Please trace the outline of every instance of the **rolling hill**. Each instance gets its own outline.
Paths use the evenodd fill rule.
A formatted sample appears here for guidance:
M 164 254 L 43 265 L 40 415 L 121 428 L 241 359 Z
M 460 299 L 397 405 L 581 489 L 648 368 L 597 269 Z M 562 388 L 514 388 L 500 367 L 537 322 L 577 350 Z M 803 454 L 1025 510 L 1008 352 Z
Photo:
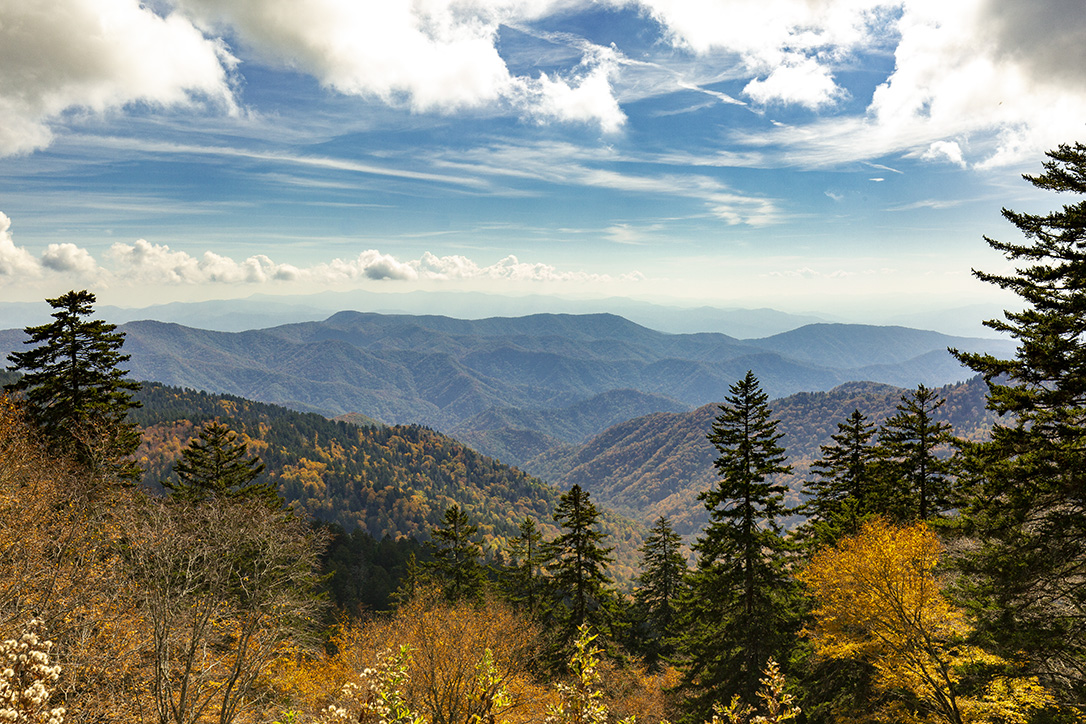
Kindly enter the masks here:
M 557 447 L 525 463 L 525 469 L 564 488 L 580 483 L 604 506 L 647 524 L 662 514 L 670 517 L 677 532 L 688 535 L 695 533 L 707 522 L 706 512 L 696 496 L 714 484 L 717 476 L 713 463 L 717 453 L 705 437 L 720 409 L 714 403 L 683 413 L 656 413 L 615 425 L 582 445 Z M 905 389 L 876 383 L 849 383 L 826 392 L 799 393 L 769 403 L 783 436 L 782 443 L 796 472 L 788 478 L 791 505 L 797 504 L 810 464 L 820 457 L 819 445 L 829 444 L 838 424 L 857 408 L 877 425 L 893 414 Z M 985 407 L 986 384 L 978 377 L 936 390 L 947 400 L 936 417 L 951 423 L 959 437 L 982 440 L 996 418 Z
M 437 432 L 416 425 L 375 427 L 354 425 L 243 398 L 185 390 L 147 382 L 135 398 L 144 406 L 130 411 L 130 418 L 142 428 L 144 438 L 136 459 L 145 468 L 145 482 L 153 487 L 171 476 L 171 465 L 206 420 L 217 419 L 237 431 L 268 467 L 260 480 L 272 482 L 288 502 L 316 519 L 339 524 L 349 532 L 360 528 L 375 538 L 411 536 L 426 540 L 449 506 L 457 503 L 468 513 L 490 548 L 516 533 L 517 525 L 527 516 L 535 518 L 548 539 L 559 532 L 551 516 L 562 491 L 519 470 L 497 462 Z M 617 550 L 612 573 L 619 581 L 629 581 L 636 571 L 644 529 L 622 517 L 605 512 L 602 527 Z

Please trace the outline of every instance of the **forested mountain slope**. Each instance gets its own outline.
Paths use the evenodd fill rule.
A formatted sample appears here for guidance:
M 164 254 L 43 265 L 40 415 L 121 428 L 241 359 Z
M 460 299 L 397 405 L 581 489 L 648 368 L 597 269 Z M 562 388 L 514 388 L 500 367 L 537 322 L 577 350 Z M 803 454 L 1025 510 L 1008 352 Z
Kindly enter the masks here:
M 206 420 L 218 419 L 236 431 L 268 466 L 263 478 L 275 484 L 286 500 L 317 519 L 338 523 L 349 531 L 359 527 L 377 538 L 408 535 L 425 539 L 450 505 L 459 504 L 477 524 L 488 546 L 497 546 L 501 539 L 515 534 L 518 523 L 529 516 L 537 520 L 548 538 L 558 532 L 551 515 L 561 491 L 539 480 L 482 455 L 438 432 L 419 426 L 362 427 L 248 400 L 146 383 L 137 397 L 144 406 L 129 413 L 144 430 L 137 461 L 146 469 L 145 481 L 152 484 L 169 476 L 172 463 Z M 617 579 L 628 580 L 637 564 L 637 549 L 641 544 L 641 529 L 624 519 L 609 515 L 604 523 L 618 560 L 613 571 Z
M 684 413 L 657 413 L 615 425 L 583 445 L 559 447 L 528 462 L 525 469 L 564 488 L 580 483 L 604 506 L 647 523 L 662 515 L 670 516 L 678 533 L 693 534 L 708 520 L 697 495 L 715 482 L 717 474 L 712 465 L 717 453 L 705 437 L 720 409 L 715 403 Z M 799 393 L 769 403 L 783 436 L 782 443 L 796 472 L 788 480 L 791 504 L 797 504 L 810 464 L 820 456 L 819 446 L 831 443 L 830 437 L 854 409 L 858 409 L 876 426 L 893 414 L 905 389 L 874 383 L 848 383 L 827 392 Z M 978 377 L 966 382 L 938 388 L 937 392 L 948 400 L 935 417 L 952 423 L 956 435 L 970 439 L 982 439 L 996 418 L 985 407 L 986 384 Z

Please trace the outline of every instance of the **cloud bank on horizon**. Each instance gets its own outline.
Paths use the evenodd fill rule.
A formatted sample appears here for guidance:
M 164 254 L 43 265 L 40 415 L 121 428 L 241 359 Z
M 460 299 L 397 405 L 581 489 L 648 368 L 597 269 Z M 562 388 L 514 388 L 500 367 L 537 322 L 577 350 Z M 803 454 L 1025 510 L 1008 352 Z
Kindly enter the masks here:
M 707 250 L 689 241 L 730 226 L 751 229 L 807 224 L 814 212 L 782 191 L 788 184 L 755 176 L 787 169 L 818 172 L 864 163 L 868 183 L 893 181 L 897 161 L 922 168 L 984 172 L 1036 163 L 1043 150 L 1081 138 L 1086 111 L 1086 23 L 1080 0 L 649 0 L 264 0 L 0 0 L 0 157 L 22 164 L 3 182 L 47 185 L 52 167 L 89 200 L 65 218 L 111 227 L 85 243 L 41 242 L 33 253 L 12 237 L 12 219 L 46 217 L 43 206 L 1 204 L 0 284 L 60 275 L 102 283 L 167 285 L 349 282 L 353 280 L 490 279 L 583 283 L 642 280 L 653 259 L 632 253 L 622 269 L 601 270 L 599 246 L 691 248 L 683 264 L 690 269 Z M 368 208 L 402 207 L 405 217 L 381 227 L 361 253 L 321 247 L 300 261 L 266 249 L 250 254 L 238 247 L 170 248 L 157 221 L 118 241 L 103 210 L 114 206 L 139 213 L 189 204 L 191 224 L 202 213 L 240 219 L 260 202 L 236 193 L 220 201 L 213 190 L 193 202 L 190 186 L 166 186 L 164 171 L 151 176 L 155 194 L 125 186 L 120 199 L 106 196 L 122 182 L 80 187 L 80 169 L 101 173 L 119 159 L 139 169 L 150 162 L 245 168 L 267 188 L 381 197 Z M 530 203 L 557 188 L 570 189 L 606 208 L 559 227 L 540 223 Z M 408 234 L 441 236 L 445 229 L 410 227 L 436 205 L 455 226 L 458 204 L 488 228 L 476 234 L 464 227 L 455 248 L 404 242 Z M 514 215 L 525 208 L 510 233 L 545 238 L 540 255 L 560 262 L 522 262 L 510 252 L 494 258 L 501 215 L 494 198 Z M 962 200 L 930 197 L 885 204 L 888 214 L 952 209 Z M 457 135 L 412 154 L 411 140 L 381 145 L 401 128 Z M 811 270 L 805 259 L 782 252 L 762 277 L 789 278 L 789 268 Z M 838 205 L 867 193 L 836 188 L 827 181 L 811 195 Z M 797 277 L 843 278 L 851 273 L 831 266 L 851 252 L 824 253 L 829 267 Z M 590 236 L 597 257 L 577 257 L 567 243 Z M 641 210 L 649 197 L 666 198 L 673 209 Z M 864 258 L 856 264 L 881 267 L 886 259 Z M 577 209 L 561 194 L 552 204 Z M 47 237 L 37 220 L 34 238 Z
M 613 281 L 612 276 L 578 271 L 562 271 L 544 263 L 522 262 L 512 254 L 491 265 L 483 266 L 462 255 L 439 256 L 426 252 L 419 259 L 403 261 L 374 249 L 365 250 L 352 259 L 336 259 L 306 267 L 276 262 L 262 253 L 238 261 L 207 250 L 199 257 L 140 239 L 131 244 L 117 242 L 109 249 L 107 265 L 101 265 L 88 251 L 70 243 L 50 244 L 38 258 L 16 244 L 11 229 L 11 220 L 0 211 L 0 280 L 7 278 L 40 279 L 52 273 L 64 275 L 91 285 L 112 286 L 119 283 L 144 285 L 261 284 L 272 282 L 301 282 L 329 285 L 348 283 L 360 280 L 394 280 L 398 281 L 487 279 L 520 282 L 580 283 L 603 284 Z M 620 281 L 637 282 L 643 275 L 635 272 L 620 276 Z

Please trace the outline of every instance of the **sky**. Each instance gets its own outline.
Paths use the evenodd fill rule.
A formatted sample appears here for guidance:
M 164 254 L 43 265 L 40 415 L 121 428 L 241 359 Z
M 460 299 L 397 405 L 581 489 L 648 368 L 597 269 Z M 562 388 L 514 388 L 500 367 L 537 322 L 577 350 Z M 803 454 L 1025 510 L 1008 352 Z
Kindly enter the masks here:
M 1045 150 L 1086 139 L 1086 7 L 1079 0 L 144 0 L 0 0 L 0 301 L 33 301 L 83 287 L 104 303 L 122 306 L 333 290 L 468 291 L 589 298 L 614 296 L 679 304 L 864 314 L 1006 300 L 972 277 L 971 268 L 1002 272 L 1011 267 L 982 240 L 1018 236 L 999 209 L 1044 212 L 1071 201 L 1032 188 L 1020 174 L 1040 172 Z

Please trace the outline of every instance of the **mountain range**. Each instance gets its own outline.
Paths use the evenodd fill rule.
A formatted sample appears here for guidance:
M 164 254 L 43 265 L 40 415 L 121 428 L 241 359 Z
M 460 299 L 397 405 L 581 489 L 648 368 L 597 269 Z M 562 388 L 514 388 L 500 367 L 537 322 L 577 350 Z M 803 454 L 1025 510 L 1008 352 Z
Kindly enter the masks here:
M 742 340 L 719 333 L 666 334 L 609 314 L 575 315 L 551 314 L 466 320 L 442 316 L 387 315 L 344 311 L 322 320 L 240 332 L 220 332 L 155 321 L 136 321 L 122 325 L 132 378 L 225 394 L 331 416 L 357 412 L 386 424 L 420 424 L 453 434 L 485 454 L 519 466 L 559 446 L 583 443 L 614 424 L 651 413 L 677 413 L 725 399 L 730 385 L 752 369 L 771 398 L 803 391 L 826 391 L 850 381 L 869 381 L 909 388 L 919 383 L 937 386 L 967 379 L 969 374 L 947 351 L 948 347 L 1010 355 L 1014 347 L 1005 340 L 955 337 L 911 328 L 819 323 L 762 338 Z M 21 347 L 21 330 L 0 333 L 0 354 Z
M 814 323 L 862 323 L 930 329 L 952 335 L 990 337 L 995 333 L 981 325 L 981 320 L 1002 316 L 1002 308 L 995 305 L 976 305 L 934 310 L 915 309 L 888 316 L 876 316 L 864 308 L 844 316 L 815 311 L 791 313 L 773 309 L 705 306 L 691 307 L 689 303 L 677 301 L 650 302 L 626 298 L 574 299 L 551 295 L 525 295 L 515 296 L 469 292 L 416 291 L 412 292 L 374 292 L 357 290 L 298 295 L 257 294 L 243 298 L 168 303 L 135 308 L 104 305 L 97 307 L 100 315 L 116 324 L 148 319 L 219 331 L 242 331 L 307 321 L 319 321 L 342 309 L 389 314 L 439 314 L 466 319 L 521 316 L 544 313 L 559 314 L 611 313 L 656 330 L 671 333 L 719 332 L 741 339 L 766 337 Z M 0 328 L 19 328 L 48 322 L 51 309 L 44 300 L 33 302 L 0 302 Z

